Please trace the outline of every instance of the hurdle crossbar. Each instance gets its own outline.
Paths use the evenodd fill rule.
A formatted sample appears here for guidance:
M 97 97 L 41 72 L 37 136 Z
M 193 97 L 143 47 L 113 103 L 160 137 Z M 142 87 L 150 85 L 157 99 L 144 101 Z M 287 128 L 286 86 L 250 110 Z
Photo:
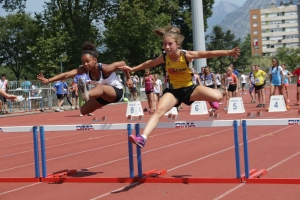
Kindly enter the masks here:
M 278 119 L 242 119 L 241 122 L 245 121 L 248 127 L 249 126 L 277 126 L 294 125 L 300 125 L 300 118 L 282 118 Z
M 186 121 L 163 122 L 158 123 L 158 124 L 156 128 L 188 128 L 218 127 L 231 127 L 234 125 L 234 121 L 238 122 L 237 123 L 237 126 L 240 126 L 240 120 L 215 120 L 199 121 L 190 120 Z M 88 124 L 83 124 L 61 125 L 44 125 L 44 131 L 66 131 L 87 130 L 127 130 L 128 126 L 127 128 L 128 123 L 105 124 L 90 124 L 86 123 Z M 12 127 L 0 127 L 0 132 L 6 133 L 13 132 L 17 133 L 18 132 L 32 132 L 33 130 L 33 126 L 16 126 Z M 138 123 L 140 124 L 140 128 L 145 128 L 146 124 L 147 123 Z M 132 129 L 134 129 L 134 124 L 136 123 L 131 123 L 132 125 Z

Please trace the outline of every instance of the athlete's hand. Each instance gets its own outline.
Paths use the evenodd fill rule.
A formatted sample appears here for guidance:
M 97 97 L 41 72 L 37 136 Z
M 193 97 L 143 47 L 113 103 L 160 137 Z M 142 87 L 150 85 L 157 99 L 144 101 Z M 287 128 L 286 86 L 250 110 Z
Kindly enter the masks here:
M 124 71 L 133 72 L 133 68 L 132 68 L 128 66 L 122 66 L 117 68 L 119 68 L 119 69 Z
M 7 94 L 5 98 L 11 100 L 12 101 L 16 101 L 17 100 L 17 96 L 13 95 Z
M 37 75 L 37 79 L 38 79 L 44 84 L 48 84 L 49 83 L 49 79 L 46 79 L 42 73 L 41 73 Z
M 237 47 L 231 50 L 229 50 L 229 56 L 233 56 L 236 60 L 240 55 L 240 51 L 239 47 Z

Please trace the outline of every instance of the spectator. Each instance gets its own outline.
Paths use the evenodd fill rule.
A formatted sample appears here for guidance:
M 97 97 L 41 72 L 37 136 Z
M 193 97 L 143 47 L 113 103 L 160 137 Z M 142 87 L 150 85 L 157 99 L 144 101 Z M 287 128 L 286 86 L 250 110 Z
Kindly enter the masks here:
M 298 106 L 300 105 L 300 97 L 299 99 L 300 95 L 300 67 L 298 67 L 295 71 L 294 69 L 293 75 L 297 77 L 297 90 L 296 99 L 297 101 L 295 105 Z
M 24 78 L 25 80 L 21 85 L 23 93 L 23 97 L 25 101 L 25 110 L 27 110 L 28 103 L 27 100 L 29 96 L 29 92 L 31 84 L 31 83 L 28 79 L 26 75 Z
M 71 94 L 72 98 L 72 104 L 75 105 L 75 110 L 78 110 L 78 87 L 76 83 L 75 84 L 74 79 L 69 86 L 69 90 Z
M 139 82 L 139 78 L 135 75 L 136 76 L 131 76 L 131 79 L 133 83 L 133 87 L 130 91 L 131 95 L 131 100 L 136 101 L 137 99 L 137 83 Z
M 70 100 L 69 93 L 69 89 L 68 84 L 64 81 L 66 80 L 62 80 L 63 86 L 63 98 L 66 98 L 67 100 L 67 101 L 71 107 L 71 109 L 75 109 L 74 108 L 71 101 Z
M 242 95 L 246 94 L 245 90 L 245 86 L 247 82 L 247 77 L 248 76 L 244 75 L 243 71 L 241 75 L 242 90 Z
M 160 98 L 162 94 L 162 82 L 159 78 L 158 80 L 158 74 L 155 74 L 154 77 L 154 86 L 153 91 L 154 95 L 153 93 L 154 101 L 154 109 L 155 111 L 158 104 L 160 99 Z
M 54 111 L 58 112 L 62 112 L 64 110 L 60 107 L 62 107 L 64 100 L 63 101 L 64 96 L 63 91 L 63 83 L 61 81 L 57 81 L 52 88 L 52 90 L 56 92 L 57 99 L 58 103 L 58 108 Z
M 37 85 L 36 87 L 33 83 L 31 86 L 31 97 L 38 97 L 39 91 L 39 89 Z M 35 98 L 31 100 L 32 109 L 37 109 L 39 106 L 39 102 L 37 98 Z
M 8 113 L 7 109 L 8 111 L 7 106 L 7 100 L 4 96 L 0 95 L 0 109 L 2 114 L 6 114 Z M 7 93 L 8 89 L 8 80 L 6 79 L 6 75 L 4 74 L 1 75 L 0 84 L 0 89 L 3 89 L 1 90 Z

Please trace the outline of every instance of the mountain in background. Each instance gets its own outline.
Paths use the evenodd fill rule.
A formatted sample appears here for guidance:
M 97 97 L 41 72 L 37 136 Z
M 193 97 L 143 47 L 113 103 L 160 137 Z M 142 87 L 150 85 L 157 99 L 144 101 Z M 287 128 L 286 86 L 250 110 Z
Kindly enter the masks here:
M 214 26 L 221 23 L 222 21 L 228 14 L 233 12 L 240 8 L 240 7 L 236 5 L 225 1 L 221 1 L 218 5 L 218 6 L 213 7 L 213 13 L 211 17 L 207 19 L 208 26 L 209 26 L 207 30 L 206 29 L 206 33 L 210 33 L 212 30 L 213 26 Z
M 275 3 L 275 0 L 247 0 L 244 5 L 237 10 L 232 12 L 227 15 L 219 25 L 223 28 L 223 31 L 231 30 L 231 32 L 235 34 L 236 38 L 241 38 L 241 40 L 244 40 L 246 36 L 250 33 L 250 10 L 253 9 L 264 9 L 269 7 L 271 3 Z M 276 0 L 276 5 L 279 6 L 279 5 L 282 0 Z M 298 0 L 292 0 L 295 5 L 299 4 L 298 3 Z M 291 1 L 289 0 L 285 0 L 287 1 L 282 1 L 287 3 Z

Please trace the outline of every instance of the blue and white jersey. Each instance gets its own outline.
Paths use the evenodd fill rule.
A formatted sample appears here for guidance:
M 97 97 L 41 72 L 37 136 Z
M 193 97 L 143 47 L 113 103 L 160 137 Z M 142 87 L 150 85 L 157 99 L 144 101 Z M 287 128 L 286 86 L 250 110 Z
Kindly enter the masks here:
M 53 87 L 55 90 L 57 95 L 61 95 L 64 94 L 63 91 L 63 83 L 61 81 L 57 81 L 54 85 Z
M 91 81 L 91 80 L 87 74 L 85 73 L 83 74 L 79 74 L 74 77 L 74 83 L 78 84 L 78 81 L 80 78 L 86 83 L 90 81 Z
M 255 80 L 253 72 L 250 72 L 249 77 L 251 84 L 254 85 L 255 84 Z
M 277 66 L 279 67 L 271 67 L 269 71 L 269 74 L 273 75 L 272 76 L 272 82 L 271 82 L 274 86 L 278 86 L 282 85 L 281 75 L 281 71 L 283 71 L 281 66 Z
M 205 78 L 204 83 L 205 81 L 205 86 L 210 86 L 214 84 L 213 75 L 211 72 L 209 75 L 204 75 L 204 80 Z
M 65 82 L 63 82 L 63 94 L 68 94 L 69 93 L 68 88 L 68 84 Z
M 282 83 L 287 84 L 289 83 L 289 76 L 288 78 L 289 71 L 287 70 L 283 70 L 284 80 L 285 81 Z
M 102 85 L 109 85 L 115 87 L 119 89 L 123 89 L 123 86 L 116 74 L 117 73 L 113 72 L 107 77 L 105 77 L 103 76 L 102 67 L 102 63 L 99 63 L 100 79 L 98 80 L 92 80 L 95 81 Z M 88 72 L 88 76 L 89 76 L 91 80 L 92 78 L 89 71 Z

